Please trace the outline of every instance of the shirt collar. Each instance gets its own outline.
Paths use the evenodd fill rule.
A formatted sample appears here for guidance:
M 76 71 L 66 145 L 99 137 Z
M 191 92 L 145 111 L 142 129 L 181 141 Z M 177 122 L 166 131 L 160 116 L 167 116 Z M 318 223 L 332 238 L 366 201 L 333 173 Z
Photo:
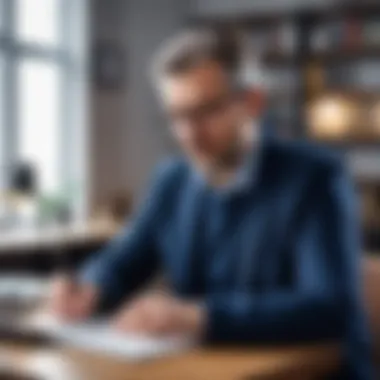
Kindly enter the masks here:
M 240 166 L 237 170 L 236 174 L 232 182 L 223 189 L 220 190 L 227 195 L 231 195 L 249 190 L 255 183 L 257 167 L 259 158 L 259 152 L 261 144 L 260 142 L 259 129 L 257 123 L 251 121 L 249 126 L 250 132 L 247 143 L 247 146 L 242 164 Z
M 221 188 L 214 189 L 217 194 L 223 197 L 227 197 L 250 190 L 255 183 L 259 159 L 260 159 L 261 139 L 258 123 L 250 120 L 244 128 L 248 132 L 245 138 L 247 138 L 247 146 L 243 160 L 241 164 L 238 168 L 231 182 L 225 186 Z M 207 184 L 205 178 L 194 168 L 192 169 L 196 181 L 203 185 Z

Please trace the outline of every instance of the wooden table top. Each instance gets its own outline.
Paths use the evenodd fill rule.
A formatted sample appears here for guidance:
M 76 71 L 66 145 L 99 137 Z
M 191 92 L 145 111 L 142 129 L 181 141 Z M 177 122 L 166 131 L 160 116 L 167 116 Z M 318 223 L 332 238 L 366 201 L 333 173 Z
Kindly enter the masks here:
M 101 353 L 90 352 L 60 345 L 50 340 L 37 342 L 11 337 L 0 342 L 0 380 L 2 368 L 8 371 L 18 371 L 22 374 L 31 375 L 37 380 L 199 380 L 246 380 L 250 379 L 271 380 L 315 380 L 320 379 L 337 370 L 341 361 L 341 351 L 339 346 L 335 344 L 313 344 L 289 347 L 281 346 L 250 347 L 242 348 L 201 347 L 175 355 L 161 358 L 137 362 L 119 358 Z M 39 325 L 34 322 L 39 321 L 45 314 L 39 307 L 35 307 L 20 313 L 17 319 L 15 314 L 11 326 L 16 327 L 20 332 L 41 333 Z
M 271 380 L 297 379 L 308 380 L 321 379 L 325 375 L 337 369 L 340 361 L 340 351 L 336 345 L 317 345 L 298 347 L 234 349 L 211 349 L 203 348 L 175 356 L 143 362 L 130 362 L 101 355 L 67 348 L 49 348 L 44 349 L 4 343 L 0 345 L 0 367 L 19 371 L 24 374 L 34 375 L 37 380 L 169 380 L 208 380 L 212 379 L 225 380 L 246 380 L 250 379 Z

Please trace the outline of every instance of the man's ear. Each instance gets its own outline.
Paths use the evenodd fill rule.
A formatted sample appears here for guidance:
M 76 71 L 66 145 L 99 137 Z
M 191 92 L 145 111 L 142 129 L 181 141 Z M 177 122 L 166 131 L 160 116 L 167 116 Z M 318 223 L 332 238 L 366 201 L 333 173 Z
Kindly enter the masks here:
M 246 99 L 250 112 L 251 117 L 256 117 L 261 114 L 261 113 L 265 106 L 266 98 L 265 93 L 262 91 L 250 89 L 247 89 L 245 95 Z

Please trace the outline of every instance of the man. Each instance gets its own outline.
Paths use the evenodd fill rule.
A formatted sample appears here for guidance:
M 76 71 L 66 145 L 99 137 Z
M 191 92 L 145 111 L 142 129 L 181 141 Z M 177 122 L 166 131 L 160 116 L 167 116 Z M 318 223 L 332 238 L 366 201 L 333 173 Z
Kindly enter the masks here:
M 115 310 L 113 325 L 122 331 L 141 331 L 153 334 L 169 334 L 175 332 L 196 336 L 209 342 L 226 343 L 291 343 L 332 340 L 344 343 L 344 368 L 341 375 L 344 379 L 369 379 L 368 349 L 359 293 L 359 244 L 353 194 L 339 159 L 312 147 L 280 142 L 260 136 L 258 116 L 252 117 L 252 99 L 239 79 L 239 63 L 237 57 L 225 50 L 218 36 L 211 31 L 188 31 L 171 41 L 158 56 L 155 62 L 154 78 L 165 110 L 170 116 L 173 134 L 185 153 L 186 158 L 165 163 L 158 168 L 146 200 L 134 221 L 119 238 L 86 265 L 77 286 L 66 281 L 56 284 L 52 308 L 65 318 L 84 318 L 101 309 Z M 171 294 L 147 294 L 136 297 L 136 291 L 159 269 L 163 270 L 171 289 Z

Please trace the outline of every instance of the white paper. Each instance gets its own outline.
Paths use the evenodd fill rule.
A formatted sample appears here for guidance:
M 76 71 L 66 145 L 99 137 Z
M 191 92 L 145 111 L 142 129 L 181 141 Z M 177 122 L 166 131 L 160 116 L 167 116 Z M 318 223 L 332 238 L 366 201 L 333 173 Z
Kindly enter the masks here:
M 135 334 L 121 333 L 110 328 L 107 321 L 88 321 L 78 324 L 69 324 L 60 322 L 52 318 L 38 318 L 34 326 L 38 325 L 46 333 L 66 345 L 86 350 L 132 360 L 142 360 L 151 359 L 174 354 L 185 351 L 190 348 L 193 344 L 192 340 L 187 337 L 181 336 L 177 336 L 163 337 L 159 338 Z

